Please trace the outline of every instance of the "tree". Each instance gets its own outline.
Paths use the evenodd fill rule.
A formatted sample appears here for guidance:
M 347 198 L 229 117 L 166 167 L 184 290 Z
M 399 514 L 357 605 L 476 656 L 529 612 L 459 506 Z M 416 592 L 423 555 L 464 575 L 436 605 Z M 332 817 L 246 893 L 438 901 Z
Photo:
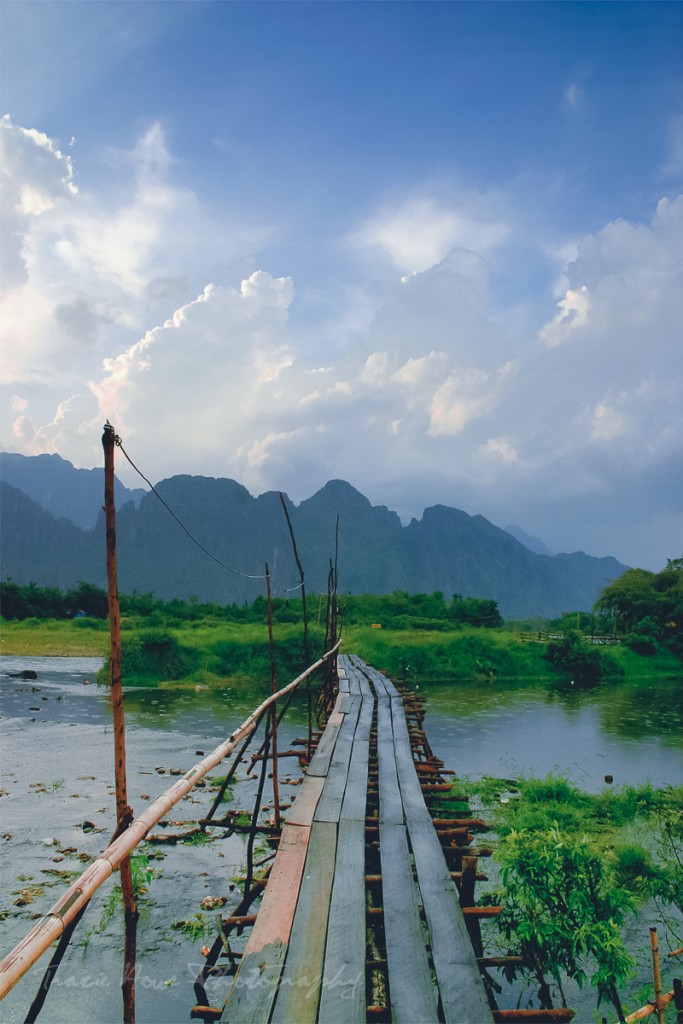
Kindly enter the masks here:
M 634 647 L 645 645 L 653 649 L 656 643 L 663 643 L 683 654 L 683 558 L 667 560 L 667 567 L 657 574 L 641 569 L 629 569 L 623 575 L 603 589 L 595 606 L 596 611 L 609 611 L 618 617 L 622 631 L 631 637 Z
M 106 591 L 90 583 L 80 581 L 76 589 L 69 591 L 66 595 L 65 602 L 71 613 L 83 612 L 87 615 L 98 618 L 106 618 L 108 614 L 108 597 Z
M 629 893 L 616 885 L 601 856 L 590 849 L 585 839 L 569 835 L 556 827 L 543 831 L 513 830 L 499 842 L 497 856 L 502 865 L 501 877 L 504 888 L 504 910 L 498 923 L 505 937 L 524 958 L 539 986 L 539 997 L 543 1007 L 552 1006 L 550 987 L 554 980 L 565 1004 L 561 971 L 581 986 L 591 968 L 590 980 L 598 992 L 598 1005 L 605 999 L 612 1003 L 621 1021 L 623 1015 L 618 989 L 632 972 L 633 960 L 623 943 L 620 927 L 626 916 L 635 909 L 635 901 Z
M 546 656 L 556 670 L 572 676 L 578 687 L 590 687 L 595 686 L 600 682 L 602 675 L 602 662 L 599 649 L 584 642 L 579 634 L 574 630 L 568 630 L 561 640 L 553 641 L 548 644 L 546 650 Z

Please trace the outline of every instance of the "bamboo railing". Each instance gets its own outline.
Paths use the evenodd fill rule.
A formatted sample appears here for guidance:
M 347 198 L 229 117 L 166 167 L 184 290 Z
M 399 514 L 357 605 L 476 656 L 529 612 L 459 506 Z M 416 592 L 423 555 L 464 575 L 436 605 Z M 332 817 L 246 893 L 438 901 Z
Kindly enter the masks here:
M 341 644 L 340 639 L 329 651 L 287 685 L 264 700 L 226 740 L 198 762 L 129 825 L 80 876 L 25 937 L 0 963 L 0 999 L 2 999 L 37 961 L 53 942 L 61 936 L 67 926 L 88 902 L 100 886 L 105 882 L 149 832 L 201 779 L 231 753 L 242 739 L 254 731 L 262 715 L 274 702 L 286 696 L 336 654 Z

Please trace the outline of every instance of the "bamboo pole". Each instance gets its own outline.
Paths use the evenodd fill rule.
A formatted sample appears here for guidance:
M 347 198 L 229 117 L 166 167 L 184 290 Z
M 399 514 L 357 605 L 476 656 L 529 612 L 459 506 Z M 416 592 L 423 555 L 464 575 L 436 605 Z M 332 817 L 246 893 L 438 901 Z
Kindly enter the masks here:
M 264 700 L 226 740 L 196 764 L 158 798 L 115 839 L 66 891 L 47 913 L 8 955 L 0 963 L 0 1000 L 5 996 L 42 955 L 55 939 L 59 938 L 66 926 L 120 864 L 122 860 L 175 805 L 209 772 L 234 750 L 239 742 L 256 728 L 256 723 L 269 707 L 273 700 L 282 698 L 317 670 L 339 650 L 340 642 L 280 691 Z
M 635 1024 L 635 1022 L 645 1019 L 657 1011 L 657 1006 L 653 1003 L 649 1003 L 624 1018 L 625 1024 Z M 660 996 L 660 1007 L 662 1008 L 670 1003 L 674 998 L 674 990 Z
M 307 605 L 304 570 L 299 555 L 292 523 L 288 511 L 283 493 L 279 492 L 279 496 L 289 530 L 295 561 L 299 572 L 301 592 L 304 633 L 304 662 L 307 663 L 310 657 L 309 650 L 308 623 Z M 312 698 L 309 679 L 307 686 L 308 741 L 307 748 L 307 761 L 310 761 L 312 753 Z M 319 623 L 320 611 L 317 618 Z
M 657 927 L 650 927 L 650 937 L 652 957 L 654 988 L 654 1002 L 657 1014 L 658 1024 L 664 1024 L 665 1020 L 665 1013 L 662 1001 L 662 988 Z
M 280 828 L 279 770 L 277 747 L 277 705 L 275 699 L 271 706 L 271 723 L 272 763 L 273 767 L 272 780 L 274 812 L 274 822 L 276 830 Z M 270 575 L 268 563 L 266 561 L 266 576 L 269 644 L 269 653 L 271 673 L 271 693 L 276 695 L 277 687 L 277 673 L 274 648 L 272 604 L 272 599 Z
M 114 454 L 117 438 L 113 426 L 107 422 L 102 439 L 104 454 L 104 506 L 106 526 L 106 557 L 110 638 L 110 688 L 113 718 L 117 831 L 122 832 L 133 818 L 133 812 L 128 803 L 127 792 L 124 700 L 122 685 L 120 619 L 118 592 L 114 484 Z M 136 939 L 138 914 L 133 887 L 130 854 L 125 854 L 120 865 L 120 879 L 124 912 L 125 929 L 122 986 L 124 1024 L 135 1024 Z

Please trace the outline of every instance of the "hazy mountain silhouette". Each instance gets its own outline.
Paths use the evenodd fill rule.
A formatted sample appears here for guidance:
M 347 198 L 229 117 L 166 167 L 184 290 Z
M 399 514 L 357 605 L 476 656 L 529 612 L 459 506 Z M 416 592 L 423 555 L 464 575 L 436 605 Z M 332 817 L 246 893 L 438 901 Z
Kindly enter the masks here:
M 551 556 L 536 553 L 484 518 L 441 505 L 425 509 L 422 518 L 403 527 L 397 514 L 383 506 L 372 506 L 367 498 L 345 481 L 333 480 L 297 506 L 286 498 L 310 592 L 326 592 L 330 560 L 334 559 L 336 522 L 339 515 L 339 592 L 434 592 L 495 599 L 506 618 L 531 615 L 556 616 L 567 610 L 590 610 L 602 587 L 628 568 L 613 558 L 596 558 L 580 552 Z M 193 536 L 215 557 L 201 551 L 151 492 L 145 492 L 138 505 L 130 499 L 117 512 L 119 589 L 124 593 L 152 591 L 157 598 L 191 597 L 222 603 L 250 601 L 264 592 L 264 580 L 247 578 L 262 575 L 268 560 L 277 596 L 299 583 L 289 533 L 277 491 L 255 497 L 234 480 L 182 475 L 159 482 L 156 488 Z M 1 509 L 2 579 L 71 588 L 82 580 L 106 586 L 102 495 L 90 496 L 88 473 L 55 456 L 22 457 L 21 470 L 33 493 L 8 482 L 6 455 L 2 462 Z M 71 506 L 65 499 L 48 498 L 56 464 L 65 493 L 70 485 L 78 511 L 68 516 L 62 510 Z M 37 493 L 59 513 L 54 516 L 34 498 Z M 137 498 L 138 493 L 119 488 L 119 499 Z M 95 525 L 88 530 L 81 524 L 90 521 Z

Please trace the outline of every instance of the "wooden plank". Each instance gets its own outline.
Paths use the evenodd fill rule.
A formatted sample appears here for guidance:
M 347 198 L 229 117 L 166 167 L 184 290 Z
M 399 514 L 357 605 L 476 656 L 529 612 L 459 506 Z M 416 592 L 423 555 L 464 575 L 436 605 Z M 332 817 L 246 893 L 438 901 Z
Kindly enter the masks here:
M 360 691 L 364 699 L 374 699 L 374 694 L 369 681 L 364 673 L 359 671 Z
M 429 930 L 433 961 L 446 1024 L 460 1024 L 464 1021 L 475 1021 L 480 1024 L 493 1021 L 474 953 L 460 907 L 455 886 L 450 876 L 438 838 L 431 824 L 408 822 L 408 828 L 420 893 Z
M 352 670 L 355 674 L 359 684 L 361 695 L 365 698 L 374 698 L 374 691 L 371 687 L 367 675 L 368 667 L 361 659 L 356 656 L 346 656 L 348 659 L 348 663 Z
M 333 711 L 330 715 L 324 732 L 319 742 L 307 771 L 307 775 L 326 775 L 329 767 L 339 731 L 345 716 L 340 711 Z
M 388 697 L 400 698 L 400 694 L 390 679 L 370 666 L 366 666 L 367 674 L 375 687 L 378 695 L 382 689 Z
M 344 671 L 340 669 L 338 673 L 339 687 L 339 692 L 349 692 L 350 688 L 350 683 L 348 675 Z
M 392 718 L 395 746 L 395 755 L 399 782 L 406 819 L 431 825 L 432 821 L 430 813 L 426 806 L 413 759 L 403 704 L 400 698 L 391 700 Z
M 380 824 L 380 845 L 382 880 L 382 895 L 392 1021 L 396 1024 L 434 1024 L 438 1019 L 438 994 L 432 979 L 419 912 L 419 902 L 411 865 L 405 825 Z
M 257 918 L 245 949 L 245 953 L 225 1004 L 221 1020 L 233 1024 L 260 1024 L 268 1020 L 285 959 L 286 950 L 290 935 L 308 848 L 310 828 L 285 825 Z
M 340 729 L 324 787 L 314 815 L 314 821 L 338 822 L 346 789 L 354 737 L 360 709 L 360 698 L 351 697 L 352 704 Z
M 310 826 L 325 782 L 325 776 L 305 775 L 297 793 L 293 805 L 285 814 L 287 824 L 294 826 Z
M 256 952 L 244 956 L 219 1020 L 224 1024 L 262 1024 L 269 1019 L 284 961 L 286 949 L 279 941 Z
M 384 682 L 383 677 L 370 668 L 367 672 L 371 683 L 377 695 L 378 699 L 386 698 L 388 695 Z
M 386 676 L 373 669 L 372 672 L 381 679 L 388 695 L 393 698 L 400 698 L 400 694 L 391 680 Z
M 328 917 L 335 867 L 337 839 L 337 825 L 327 822 L 316 822 L 312 827 L 302 882 L 284 967 L 272 1014 L 272 1024 L 314 1024 L 317 1015 L 322 977 Z
M 391 702 L 386 698 L 377 700 L 377 741 L 379 788 L 379 823 L 403 824 L 404 820 L 404 813 L 397 771 L 391 709 Z
M 351 669 L 349 673 L 349 692 L 355 696 L 361 696 L 361 677 L 357 670 Z
M 364 821 L 340 821 L 334 880 L 330 906 L 321 993 L 317 1024 L 359 1024 L 366 1019 L 365 937 L 365 838 Z
M 340 820 L 349 820 L 365 822 L 367 803 L 367 788 L 370 732 L 372 723 L 373 709 L 373 701 L 363 700 L 357 723 L 346 788 L 341 809 Z
M 285 945 L 289 940 L 309 843 L 310 829 L 284 824 L 278 849 L 257 917 L 246 947 L 246 952 L 257 952 L 266 945 L 279 941 Z

